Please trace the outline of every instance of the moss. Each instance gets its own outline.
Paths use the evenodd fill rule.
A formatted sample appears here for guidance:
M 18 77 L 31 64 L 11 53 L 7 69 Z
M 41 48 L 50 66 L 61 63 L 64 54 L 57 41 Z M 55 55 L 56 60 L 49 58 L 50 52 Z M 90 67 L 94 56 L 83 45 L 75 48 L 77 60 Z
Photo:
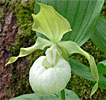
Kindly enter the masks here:
M 0 23 L 4 17 L 4 13 L 0 13 Z
M 17 34 L 17 38 L 18 38 L 16 43 L 15 43 L 13 48 L 11 48 L 11 52 L 12 51 L 14 55 L 17 55 L 17 51 L 18 52 L 20 47 L 25 46 L 23 47 L 27 47 L 35 43 L 36 39 L 36 37 L 35 32 L 34 32 L 31 30 L 32 26 L 32 16 L 31 15 L 33 12 L 31 8 L 30 10 L 30 6 L 31 6 L 32 6 L 32 8 L 34 7 L 34 3 L 33 6 L 32 5 L 32 2 L 31 5 L 30 5 L 28 6 L 23 5 L 25 6 L 23 6 L 20 2 L 15 5 L 17 6 L 13 11 L 14 15 L 17 17 L 18 23 L 17 21 L 18 25 L 18 29 L 22 31 L 22 34 L 18 33 L 20 34 Z M 15 6 L 11 7 L 14 8 L 14 7 Z M 33 1 L 35 0 L 31 0 Z
M 6 11 L 8 10 L 7 6 L 9 2 L 8 0 L 7 0 L 3 3 L 5 3 L 3 6 L 1 0 L 0 2 L 0 6 L 3 7 L 3 12 L 0 13 L 0 24 L 3 18 L 4 19 Z

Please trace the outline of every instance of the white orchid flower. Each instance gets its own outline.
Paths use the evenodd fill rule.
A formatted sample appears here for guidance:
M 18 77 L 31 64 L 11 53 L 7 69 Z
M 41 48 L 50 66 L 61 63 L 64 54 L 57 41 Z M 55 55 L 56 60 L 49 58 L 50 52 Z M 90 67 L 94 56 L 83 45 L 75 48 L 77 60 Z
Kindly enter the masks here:
M 30 70 L 29 77 L 29 81 L 31 86 L 33 90 L 33 91 L 37 92 L 41 94 L 53 94 L 58 92 L 65 88 L 71 77 L 71 69 L 69 64 L 66 60 L 61 57 L 59 57 L 58 52 L 57 50 L 53 48 L 53 45 L 51 48 L 47 49 L 46 54 L 46 56 L 42 56 L 37 59 L 32 66 Z

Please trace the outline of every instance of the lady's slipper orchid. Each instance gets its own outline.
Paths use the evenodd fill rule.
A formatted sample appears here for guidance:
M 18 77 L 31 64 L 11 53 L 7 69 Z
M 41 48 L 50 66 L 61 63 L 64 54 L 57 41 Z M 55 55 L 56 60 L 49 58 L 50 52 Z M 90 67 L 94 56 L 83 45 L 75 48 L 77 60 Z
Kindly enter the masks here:
M 68 60 L 68 55 L 72 55 L 74 53 L 78 53 L 84 56 L 88 59 L 90 65 L 91 71 L 91 73 L 96 82 L 96 83 L 92 90 L 91 95 L 93 95 L 96 91 L 98 88 L 99 75 L 98 72 L 97 67 L 96 65 L 93 57 L 83 50 L 82 50 L 78 44 L 72 41 L 61 41 L 63 35 L 72 30 L 71 29 L 69 22 L 67 20 L 57 12 L 55 11 L 53 7 L 39 3 L 40 7 L 40 12 L 36 15 L 32 15 L 34 22 L 32 29 L 33 30 L 44 35 L 45 37 L 49 39 L 45 39 L 40 37 L 39 36 L 36 42 L 33 46 L 26 48 L 21 48 L 20 51 L 19 55 L 15 57 L 11 57 L 7 64 L 6 65 L 10 64 L 16 61 L 19 57 L 23 57 L 28 55 L 34 51 L 34 50 L 39 49 L 43 50 L 44 48 L 49 46 L 50 47 L 46 52 L 46 56 L 42 56 L 37 59 L 32 66 L 30 70 L 29 77 L 30 84 L 33 90 L 34 91 L 43 94 L 51 94 L 56 93 L 64 89 L 70 79 L 71 75 L 71 69 L 69 63 L 65 60 Z
M 71 75 L 71 69 L 69 63 L 61 57 L 59 56 L 57 50 L 52 47 L 48 49 L 47 48 L 46 55 L 47 56 L 42 56 L 37 59 L 32 66 L 30 70 L 29 77 L 30 84 L 33 90 L 33 91 L 37 92 L 41 94 L 53 94 L 58 92 L 65 88 L 67 84 L 70 79 Z

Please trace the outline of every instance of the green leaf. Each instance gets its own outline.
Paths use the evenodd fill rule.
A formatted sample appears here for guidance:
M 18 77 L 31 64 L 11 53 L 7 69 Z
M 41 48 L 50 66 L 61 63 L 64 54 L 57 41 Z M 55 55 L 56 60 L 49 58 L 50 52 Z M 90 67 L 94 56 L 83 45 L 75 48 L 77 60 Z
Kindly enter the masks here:
M 70 58 L 69 61 L 72 69 L 72 73 L 73 72 L 79 76 L 92 81 L 94 81 L 96 80 L 92 77 L 91 72 L 89 67 L 75 60 Z
M 98 68 L 99 74 L 105 74 L 106 76 L 106 60 L 102 61 L 97 64 Z
M 100 78 L 99 83 L 99 87 L 103 89 L 106 89 L 106 77 L 105 77 L 101 75 L 99 76 Z
M 91 72 L 89 67 L 75 60 L 70 58 L 69 60 L 72 71 L 73 72 L 79 76 L 94 82 L 96 82 L 94 78 L 92 77 Z M 99 79 L 98 86 L 103 89 L 106 89 L 106 78 L 104 76 L 100 75 L 99 74 Z
M 34 22 L 33 27 L 32 25 L 32 30 L 37 31 L 35 32 L 39 32 L 44 35 L 48 38 L 54 43 L 55 43 L 61 40 L 64 34 L 72 30 L 71 29 L 69 22 L 62 16 L 57 12 L 55 10 L 53 7 L 39 3 L 40 7 L 40 12 L 36 15 L 32 14 Z
M 72 28 L 72 32 L 70 32 L 64 36 L 63 40 L 72 40 L 78 43 L 80 46 L 86 42 L 90 37 L 93 33 L 93 32 L 95 29 L 97 23 L 98 17 L 102 8 L 104 1 L 105 0 L 52 0 L 54 1 L 48 0 L 37 0 L 35 1 L 39 2 L 53 6 L 56 11 L 57 11 L 69 21 Z M 36 5 L 35 3 L 35 13 L 38 9 Z
M 66 89 L 65 90 L 65 94 L 66 100 L 80 100 L 80 99 L 73 91 Z
M 97 64 L 104 64 L 102 65 L 106 66 L 106 60 L 100 62 Z
M 96 29 L 94 33 L 91 37 L 91 39 L 96 46 L 102 51 L 105 53 L 106 53 L 106 19 L 100 18 L 99 17 L 99 21 L 96 27 Z
M 18 97 L 16 97 L 12 99 L 9 100 L 60 100 L 58 99 L 60 98 L 55 95 L 48 95 L 50 96 L 44 95 L 46 96 L 34 93 L 32 94 L 28 94 L 22 95 Z
M 47 95 L 49 96 L 45 95 L 42 95 L 34 93 L 33 94 L 29 94 L 21 95 L 21 96 L 10 99 L 11 100 L 61 100 L 61 98 L 60 94 L 56 95 Z M 78 96 L 72 91 L 67 89 L 65 89 L 65 94 L 66 92 L 65 96 L 66 94 L 66 100 L 80 100 Z
M 11 57 L 10 60 L 6 63 L 6 67 L 8 64 L 14 63 L 19 57 L 23 57 L 29 55 L 30 54 L 37 49 L 41 49 L 42 50 L 46 47 L 51 45 L 51 42 L 45 39 L 38 37 L 37 41 L 36 42 L 33 46 L 25 48 L 21 48 L 20 51 L 19 55 L 15 57 Z
M 61 41 L 59 42 L 58 43 L 59 46 L 64 48 L 65 49 L 66 49 L 69 54 L 78 53 L 84 56 L 88 59 L 89 62 L 92 75 L 97 82 L 98 84 L 99 78 L 97 67 L 95 62 L 93 56 L 90 55 L 82 49 L 81 49 L 79 45 L 78 46 L 75 42 L 69 41 Z M 93 91 L 91 94 L 91 96 L 94 92 L 95 91 L 97 90 L 94 90 L 95 89 L 97 88 L 93 88 Z

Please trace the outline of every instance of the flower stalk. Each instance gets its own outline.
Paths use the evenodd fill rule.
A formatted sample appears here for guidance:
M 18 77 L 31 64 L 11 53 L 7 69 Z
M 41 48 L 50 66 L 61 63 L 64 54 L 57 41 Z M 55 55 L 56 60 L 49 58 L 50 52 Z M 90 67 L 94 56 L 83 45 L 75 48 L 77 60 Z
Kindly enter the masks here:
M 61 92 L 61 100 L 65 100 L 65 91 L 64 88 Z

